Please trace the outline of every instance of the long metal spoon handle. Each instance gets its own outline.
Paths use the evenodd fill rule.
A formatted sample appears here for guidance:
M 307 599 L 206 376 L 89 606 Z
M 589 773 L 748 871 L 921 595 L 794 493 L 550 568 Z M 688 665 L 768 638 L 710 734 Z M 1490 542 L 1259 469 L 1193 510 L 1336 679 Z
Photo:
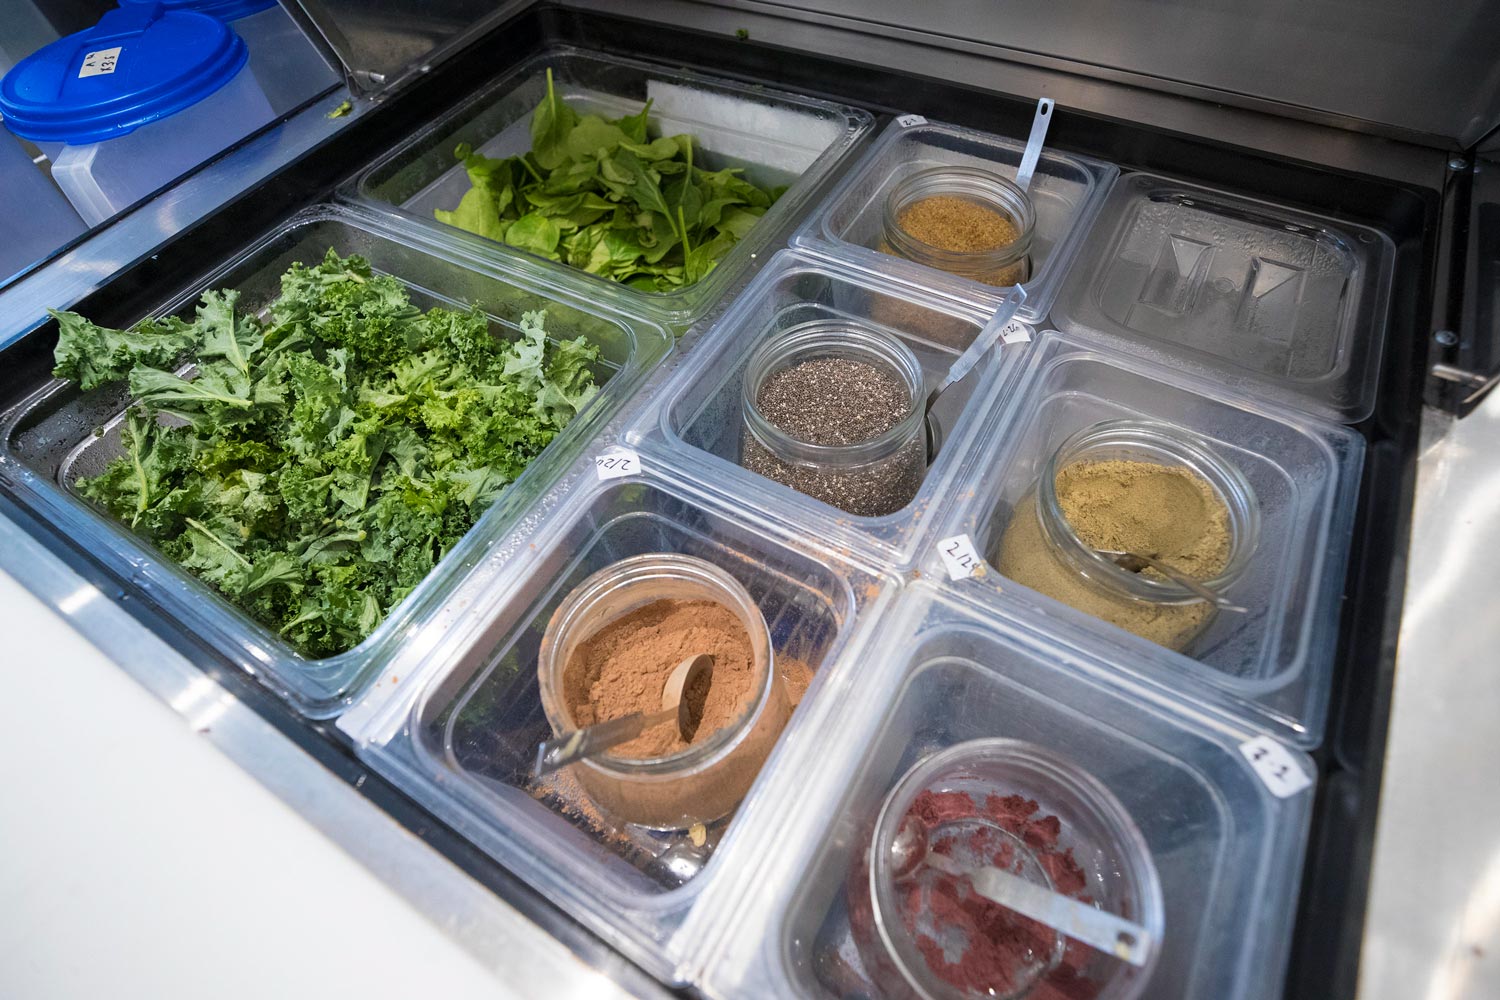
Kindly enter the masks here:
M 1106 552 L 1121 568 L 1132 569 L 1131 563 L 1143 564 L 1156 570 L 1203 600 L 1213 604 L 1223 610 L 1241 613 L 1248 613 L 1248 609 L 1234 603 L 1192 577 L 1175 568 L 1169 564 L 1138 553 L 1120 552 Z
M 968 879 L 978 894 L 1023 916 L 1034 920 L 1106 954 L 1112 955 L 1135 966 L 1144 966 L 1149 959 L 1153 945 L 1150 933 L 1138 924 L 995 867 L 987 866 L 969 869 L 943 854 L 927 853 L 924 860 L 927 865 L 950 876 Z
M 593 756 L 635 738 L 653 726 L 677 719 L 678 709 L 674 707 L 650 714 L 636 713 L 560 735 L 539 744 L 533 774 L 539 777 L 581 759 Z
M 1028 190 L 1043 147 L 1054 107 L 1053 99 L 1043 98 L 1038 101 L 1029 137 L 1016 178 L 1016 184 L 1023 192 Z

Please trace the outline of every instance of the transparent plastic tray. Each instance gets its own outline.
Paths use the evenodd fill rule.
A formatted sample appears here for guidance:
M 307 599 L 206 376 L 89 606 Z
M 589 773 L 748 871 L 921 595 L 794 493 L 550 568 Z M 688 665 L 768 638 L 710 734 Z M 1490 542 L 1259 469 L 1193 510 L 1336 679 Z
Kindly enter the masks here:
M 618 301 L 624 309 L 652 315 L 676 329 L 685 328 L 745 276 L 773 238 L 797 218 L 813 191 L 874 124 L 869 114 L 853 108 L 602 53 L 559 47 L 543 51 L 406 141 L 358 176 L 348 196 L 440 231 L 476 254 L 499 258 L 524 255 L 600 301 Z M 695 163 L 707 169 L 742 168 L 746 178 L 762 186 L 789 185 L 784 194 L 703 280 L 672 293 L 647 293 L 436 222 L 432 211 L 455 208 L 470 182 L 453 153 L 459 142 L 493 158 L 529 151 L 532 110 L 546 94 L 545 72 L 551 68 L 556 93 L 578 112 L 614 117 L 637 112 L 651 98 L 650 135 L 689 133 L 696 137 Z
M 938 166 L 969 166 L 991 171 L 1013 181 L 1026 142 L 907 115 L 893 122 L 793 238 L 793 245 L 832 252 L 868 267 L 908 272 L 914 281 L 995 306 L 1006 291 L 880 252 L 885 199 L 894 186 L 917 171 Z M 1020 286 L 1027 296 L 1017 315 L 1033 324 L 1046 317 L 1066 272 L 1086 235 L 1119 168 L 1110 164 L 1044 147 L 1029 190 L 1036 216 L 1031 254 L 1032 278 Z
M 1369 228 L 1149 174 L 1131 174 L 1119 178 L 1054 310 L 1054 320 L 1063 331 L 1091 330 L 1121 340 L 1131 351 L 1347 423 L 1357 423 L 1372 412 L 1384 334 L 1394 246 L 1386 235 Z
M 462 576 L 487 557 L 487 551 L 528 513 L 528 508 L 672 348 L 672 338 L 658 324 L 616 315 L 552 281 L 549 273 L 524 263 L 477 262 L 374 216 L 344 207 L 324 206 L 302 212 L 162 302 L 151 315 L 190 312 L 203 289 L 230 287 L 242 291 L 241 305 L 261 309 L 279 294 L 279 278 L 291 263 L 317 264 L 329 249 L 366 257 L 376 271 L 402 280 L 420 307 L 481 305 L 498 336 L 516 336 L 521 312 L 546 307 L 548 332 L 556 339 L 584 336 L 602 350 L 596 376 L 603 389 L 425 579 L 359 646 L 336 656 L 312 661 L 221 598 L 211 588 L 163 557 L 123 525 L 72 491 L 77 478 L 96 473 L 120 453 L 119 429 L 129 402 L 124 386 L 106 386 L 84 394 L 74 384 L 52 380 L 0 418 L 0 484 L 21 503 L 89 551 L 130 586 L 311 717 L 335 715 L 401 645 L 408 633 L 428 620 Z
M 942 497 L 967 473 L 975 439 L 987 415 L 998 410 L 1023 366 L 1027 344 L 995 345 L 967 377 L 944 392 L 932 414 L 938 450 L 914 499 L 899 511 L 880 517 L 857 517 L 739 465 L 743 423 L 741 393 L 748 356 L 765 337 L 808 322 L 847 319 L 892 333 L 911 349 L 924 369 L 929 389 L 936 386 L 956 358 L 989 322 L 1005 322 L 1022 296 L 1012 291 L 995 312 L 910 282 L 905 275 L 866 270 L 796 250 L 780 251 L 710 330 L 687 351 L 669 380 L 651 394 L 656 403 L 626 437 L 630 444 L 654 460 L 669 462 L 727 501 L 748 505 L 850 549 L 872 549 L 895 566 L 910 563 Z
M 1166 914 L 1160 952 L 1145 997 L 1242 1000 L 1275 996 L 1283 975 L 1313 794 L 1310 789 L 1280 799 L 1262 782 L 1239 748 L 1254 732 L 1179 714 L 1166 702 L 1119 684 L 1109 663 L 1058 648 L 1037 631 L 1015 624 L 990 594 L 923 582 L 906 590 L 897 609 L 869 641 L 882 658 L 865 673 L 865 690 L 832 722 L 825 765 L 800 798 L 799 808 L 782 816 L 776 846 L 757 875 L 759 889 L 726 915 L 700 960 L 709 996 L 797 997 L 824 1000 L 874 996 L 849 933 L 845 886 L 886 793 L 913 764 L 934 751 L 975 738 L 1009 737 L 1040 745 L 1088 772 L 1118 799 L 1143 834 L 1161 881 Z M 1292 765 L 1315 774 L 1311 761 L 1289 750 Z
M 1198 435 L 1244 474 L 1260 503 L 1260 542 L 1245 573 L 1224 589 L 1225 596 L 1249 609 L 1248 615 L 1221 611 L 1207 630 L 1179 654 L 1002 578 L 998 573 L 965 585 L 999 588 L 1020 610 L 1059 634 L 1087 633 L 1104 641 L 1099 654 L 1119 662 L 1121 671 L 1226 708 L 1249 724 L 1275 731 L 1299 746 L 1316 746 L 1323 732 L 1343 584 L 1364 451 L 1364 439 L 1349 429 L 1275 404 L 1257 401 L 1120 354 L 1088 338 L 1046 332 L 1034 344 L 1024 387 L 975 462 L 984 471 L 944 517 L 941 537 L 968 533 L 979 553 L 991 562 L 1017 502 L 1029 493 L 1046 458 L 1073 433 L 1101 421 L 1124 418 L 1159 421 Z
M 674 982 L 701 926 L 706 887 L 736 882 L 766 849 L 766 843 L 741 827 L 763 828 L 764 799 L 796 785 L 800 759 L 822 746 L 828 731 L 822 719 L 858 679 L 859 659 L 845 656 L 861 623 L 878 614 L 897 586 L 895 578 L 696 493 L 687 485 L 651 472 L 600 483 L 587 460 L 542 527 L 501 577 L 457 595 L 464 612 L 440 640 L 405 657 L 399 685 L 383 685 L 380 705 L 344 715 L 339 722 L 373 766 L 562 908 L 661 978 Z M 541 706 L 536 673 L 539 642 L 554 608 L 588 575 L 621 559 L 652 552 L 683 553 L 707 559 L 743 583 L 767 619 L 776 654 L 797 657 L 814 668 L 814 679 L 738 812 L 704 829 L 698 844 L 690 831 L 654 832 L 616 822 L 588 805 L 586 794 L 565 782 L 530 777 L 538 741 L 552 735 Z

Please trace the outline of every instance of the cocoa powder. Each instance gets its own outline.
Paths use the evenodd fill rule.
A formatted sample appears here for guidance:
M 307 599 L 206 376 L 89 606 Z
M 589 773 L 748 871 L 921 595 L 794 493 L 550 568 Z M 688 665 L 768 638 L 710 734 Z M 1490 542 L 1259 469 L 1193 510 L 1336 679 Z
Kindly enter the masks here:
M 632 714 L 659 712 L 667 678 L 682 661 L 701 653 L 714 657 L 712 679 L 692 743 L 700 743 L 744 715 L 758 694 L 750 638 L 739 618 L 728 608 L 713 601 L 657 600 L 614 621 L 577 646 L 564 669 L 563 695 L 574 721 L 580 728 Z M 611 756 L 632 759 L 664 757 L 685 750 L 691 743 L 682 739 L 675 720 L 657 725 L 610 752 Z

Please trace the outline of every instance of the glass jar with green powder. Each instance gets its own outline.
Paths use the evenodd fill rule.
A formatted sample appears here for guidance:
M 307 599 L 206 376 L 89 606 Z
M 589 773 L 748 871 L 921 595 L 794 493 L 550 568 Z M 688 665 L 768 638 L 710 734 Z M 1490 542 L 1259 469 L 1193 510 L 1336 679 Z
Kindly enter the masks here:
M 1205 442 L 1180 429 L 1161 423 L 1120 420 L 1093 425 L 1069 437 L 1045 462 L 1035 485 L 1016 505 L 995 557 L 996 568 L 1006 577 L 1167 648 L 1183 651 L 1210 626 L 1217 609 L 1152 569 L 1129 572 L 1099 550 L 1134 552 L 1162 561 L 1220 593 L 1242 575 L 1257 547 L 1260 518 L 1256 497 L 1244 475 Z

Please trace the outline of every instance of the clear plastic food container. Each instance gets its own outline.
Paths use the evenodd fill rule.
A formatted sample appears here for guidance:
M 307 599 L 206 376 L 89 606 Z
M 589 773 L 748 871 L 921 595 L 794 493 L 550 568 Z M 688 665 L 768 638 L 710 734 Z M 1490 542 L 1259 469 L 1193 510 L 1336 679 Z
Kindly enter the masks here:
M 864 111 L 757 86 L 751 86 L 611 55 L 563 47 L 540 53 L 401 145 L 358 177 L 351 196 L 439 230 L 478 253 L 505 257 L 526 252 L 435 222 L 434 209 L 453 210 L 471 184 L 453 150 L 462 142 L 483 155 L 499 158 L 523 153 L 531 149 L 531 114 L 546 93 L 546 70 L 552 71 L 556 94 L 580 114 L 595 113 L 610 118 L 637 113 L 650 99 L 649 136 L 689 133 L 695 137 L 695 165 L 706 169 L 741 168 L 745 178 L 763 187 L 787 185 L 786 191 L 702 280 L 669 293 L 645 292 L 555 261 L 542 264 L 577 282 L 591 296 L 608 297 L 684 330 L 741 281 L 777 235 L 797 219 L 811 194 L 870 128 L 874 120 Z
M 218 19 L 189 11 L 164 11 L 158 4 L 110 10 L 94 28 L 58 40 L 19 63 L 0 83 L 0 110 L 10 131 L 37 144 L 51 161 L 53 178 L 87 224 L 99 224 L 268 123 L 274 116 L 252 73 L 245 71 L 247 53 L 244 43 Z
M 931 414 L 930 443 L 935 448 L 912 498 L 893 512 L 874 516 L 855 515 L 745 467 L 745 385 L 765 373 L 751 373 L 752 356 L 766 344 L 789 343 L 839 330 L 897 345 L 920 365 L 921 402 L 987 324 L 1007 321 L 1021 297 L 1015 292 L 994 315 L 970 302 L 909 283 L 904 276 L 868 271 L 799 251 L 782 251 L 748 286 L 710 332 L 695 341 L 670 379 L 652 394 L 656 403 L 626 436 L 631 446 L 678 466 L 706 489 L 850 548 L 875 549 L 894 564 L 909 563 L 939 501 L 970 471 L 976 435 L 986 415 L 1002 406 L 1010 384 L 1022 371 L 1026 345 L 995 345 L 966 378 L 945 390 Z M 917 476 L 904 451 L 921 427 L 915 418 L 892 429 L 894 451 L 869 460 L 886 474 L 867 477 L 846 467 L 836 470 L 856 481 L 886 482 L 893 470 Z M 787 459 L 808 461 L 815 472 L 824 457 L 787 453 Z M 828 486 L 832 467 L 822 462 L 823 484 Z
M 1230 533 L 1249 534 L 1249 520 L 1259 520 L 1254 547 L 1238 546 L 1244 560 L 1220 584 L 1220 594 L 1247 612 L 1218 611 L 1176 652 L 995 575 L 964 585 L 998 589 L 1026 615 L 1047 623 L 1061 636 L 1090 634 L 1121 671 L 1222 707 L 1255 726 L 1266 728 L 1303 747 L 1316 746 L 1322 735 L 1364 447 L 1363 438 L 1349 429 L 1130 358 L 1089 339 L 1047 332 L 1035 342 L 1023 387 L 986 435 L 973 497 L 951 507 L 939 535 L 969 534 L 979 553 L 995 564 L 1014 521 L 1035 518 L 1035 487 L 1061 446 L 1076 435 L 1115 420 L 1152 432 L 1124 436 L 1129 454 L 1159 462 L 1182 451 L 1180 442 L 1163 452 L 1162 432 L 1215 455 L 1215 464 L 1234 470 L 1236 480 L 1217 483 L 1232 507 Z M 1224 478 L 1195 459 L 1193 463 L 1211 481 Z
M 264 307 L 278 295 L 280 278 L 291 263 L 317 264 L 329 249 L 365 257 L 376 271 L 400 279 L 418 307 L 482 305 L 497 336 L 516 337 L 521 312 L 545 307 L 549 334 L 554 340 L 582 336 L 600 348 L 601 358 L 594 375 L 603 388 L 558 437 L 494 503 L 459 545 L 356 648 L 318 661 L 305 658 L 273 632 L 255 622 L 72 490 L 76 479 L 96 473 L 122 452 L 119 433 L 130 401 L 124 385 L 113 384 L 83 394 L 75 384 L 55 379 L 0 417 L 0 485 L 22 505 L 89 550 L 136 593 L 150 601 L 310 716 L 331 717 L 414 633 L 442 630 L 430 620 L 463 575 L 492 557 L 491 548 L 531 513 L 533 503 L 672 347 L 668 333 L 649 322 L 622 318 L 550 283 L 546 274 L 519 262 L 506 266 L 480 263 L 425 242 L 379 218 L 344 207 L 319 207 L 303 212 L 168 297 L 150 316 L 188 312 L 204 289 L 238 288 L 243 306 Z
M 159 2 L 168 10 L 189 10 L 207 14 L 225 22 L 242 38 L 248 48 L 250 69 L 276 116 L 285 113 L 339 82 L 337 75 L 276 0 L 120 0 L 121 8 L 150 6 Z
M 1057 303 L 1055 321 L 1063 331 L 1090 331 L 1116 339 L 1125 350 L 1346 423 L 1357 423 L 1373 409 L 1395 249 L 1388 236 L 1370 228 L 1150 174 L 1129 174 L 1117 180 L 1098 222 Z
M 1026 297 L 1018 316 L 1034 323 L 1046 317 L 1063 278 L 1088 231 L 1118 170 L 1112 165 L 1045 147 L 1028 191 L 1023 194 L 1013 183 L 1026 142 L 904 115 L 893 122 L 792 240 L 794 245 L 836 253 L 867 267 L 906 271 L 909 280 L 996 305 L 1007 289 L 1001 282 L 1017 280 Z M 925 248 L 896 234 L 903 213 L 916 199 L 945 196 L 981 203 L 1014 222 L 1018 238 L 987 254 L 952 254 Z
M 0 248 L 0 285 L 84 232 L 87 226 L 47 175 L 44 168 L 39 168 L 12 134 L 0 134 L 0 216 L 6 220 L 6 238 Z
M 587 479 L 575 481 L 504 574 L 459 596 L 464 612 L 437 642 L 412 649 L 389 669 L 401 683 L 376 687 L 385 698 L 339 720 L 375 768 L 559 906 L 664 980 L 680 981 L 681 965 L 717 905 L 705 902 L 751 871 L 768 846 L 763 834 L 742 837 L 739 827 L 765 812 L 766 785 L 779 790 L 797 777 L 777 762 L 827 744 L 824 716 L 847 692 L 860 663 L 844 660 L 861 622 L 878 613 L 895 585 L 892 578 L 820 547 L 814 542 L 697 495 L 683 484 L 651 471 L 599 483 L 587 461 Z M 778 675 L 787 681 L 792 659 L 811 667 L 812 680 L 759 776 L 735 813 L 685 829 L 655 829 L 623 820 L 566 770 L 538 779 L 531 774 L 538 742 L 551 736 L 536 672 L 546 627 L 583 581 L 626 560 L 662 554 L 691 557 L 709 563 L 743 586 L 766 624 Z
M 1062 766 L 1115 802 L 1128 825 L 1102 839 L 1132 841 L 1131 826 L 1160 883 L 1160 899 L 1114 895 L 1138 869 L 1100 845 L 1083 846 L 1107 827 L 1101 807 L 1088 808 L 1059 781 L 1029 780 L 1016 789 L 1024 802 L 981 803 L 974 774 L 940 783 L 945 789 L 975 795 L 976 804 L 1026 813 L 1040 844 L 1056 840 L 1085 872 L 1099 870 L 1085 882 L 1094 901 L 1129 911 L 1129 918 L 1160 932 L 1154 964 L 1118 979 L 1105 956 L 1074 953 L 1068 991 L 1045 992 L 1046 977 L 1019 996 L 1148 996 L 1162 1000 L 1246 1000 L 1276 995 L 1284 972 L 1313 795 L 1310 790 L 1279 798 L 1250 766 L 1242 748 L 1255 731 L 1177 711 L 1169 702 L 1120 679 L 1109 663 L 1053 644 L 1042 631 L 1012 620 L 992 593 L 924 582 L 907 589 L 899 606 L 868 642 L 882 654 L 862 675 L 861 691 L 832 723 L 820 770 L 776 818 L 777 846 L 754 875 L 758 888 L 726 912 L 699 962 L 709 995 L 850 999 L 888 996 L 890 983 L 865 965 L 852 925 L 850 873 L 860 876 L 872 829 L 906 773 L 972 742 L 1030 746 L 1028 760 Z M 1313 762 L 1290 750 L 1291 764 L 1310 777 Z

